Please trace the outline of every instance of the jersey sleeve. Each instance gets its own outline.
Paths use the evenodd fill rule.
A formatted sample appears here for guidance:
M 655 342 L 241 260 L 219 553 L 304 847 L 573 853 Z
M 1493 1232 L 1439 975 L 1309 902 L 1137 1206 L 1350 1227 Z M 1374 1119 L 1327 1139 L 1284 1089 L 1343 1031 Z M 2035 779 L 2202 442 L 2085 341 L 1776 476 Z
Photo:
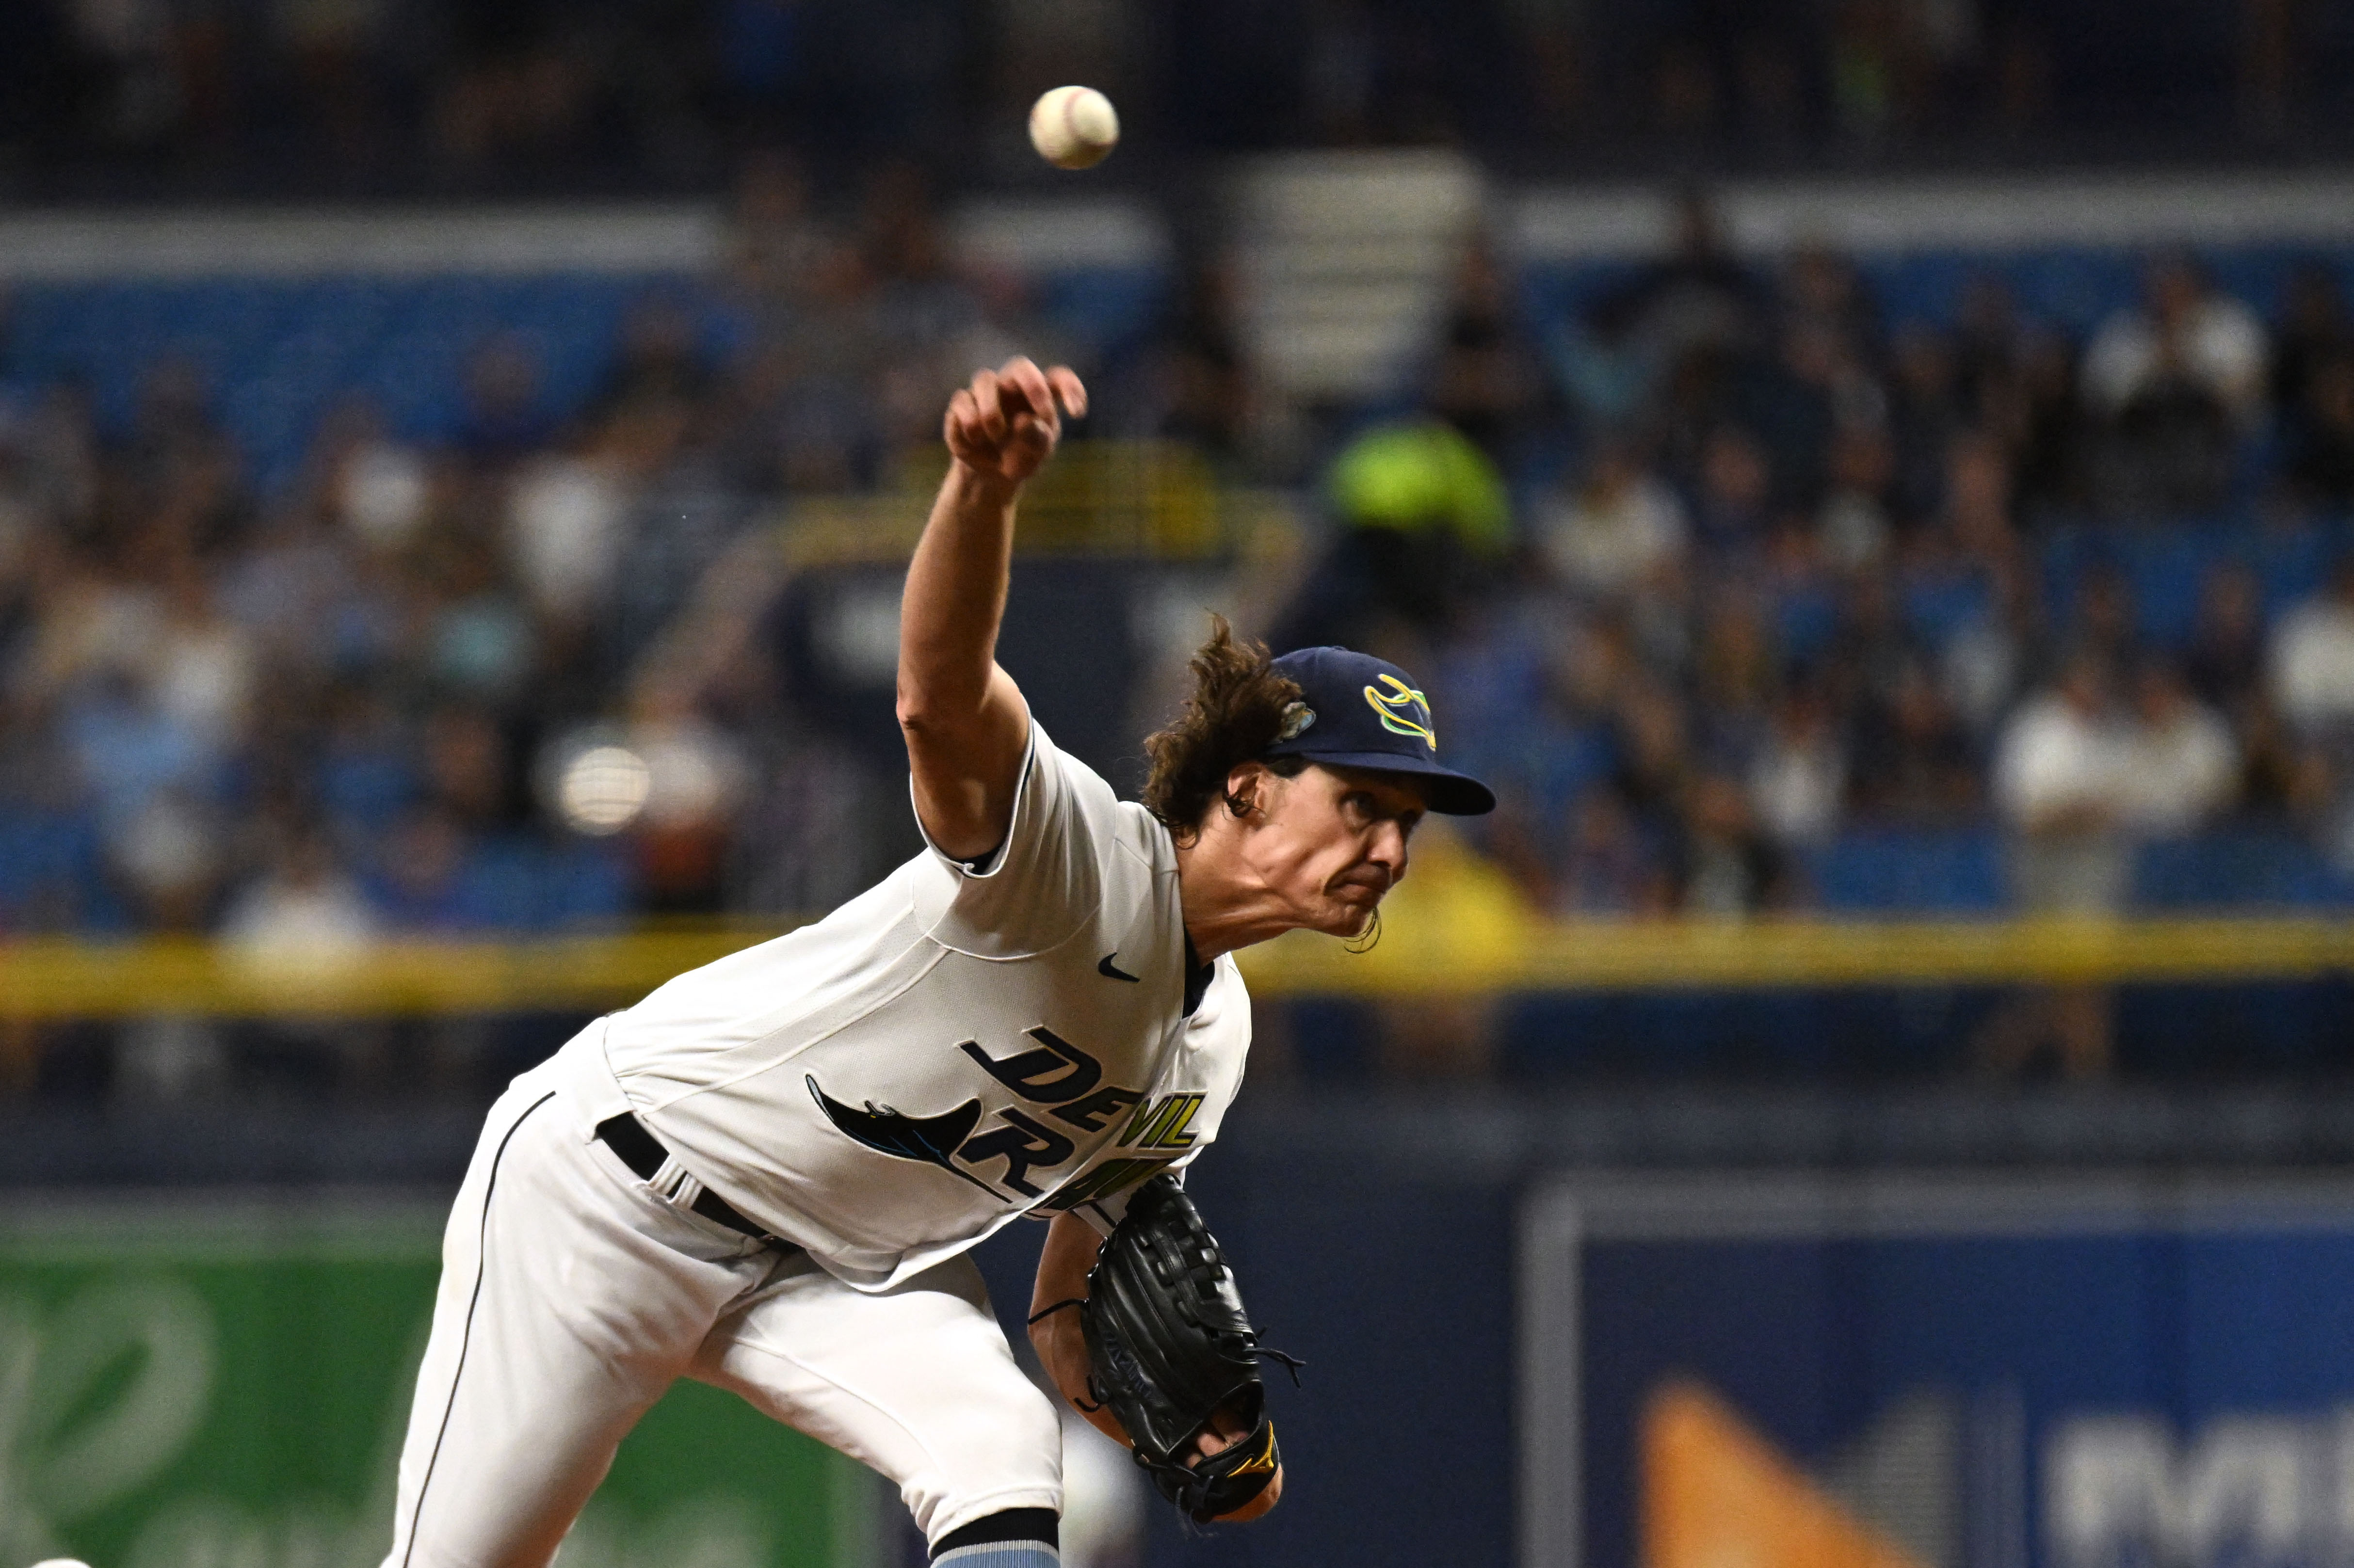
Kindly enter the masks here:
M 1105 880 L 1100 859 L 1118 830 L 1118 800 L 1108 784 L 1085 765 L 1061 752 L 1034 718 L 1031 725 L 1008 833 L 997 850 L 979 862 L 958 861 L 926 841 L 935 871 L 918 904 L 928 935 L 943 945 L 986 959 L 1018 958 L 1055 947 L 1097 913 Z

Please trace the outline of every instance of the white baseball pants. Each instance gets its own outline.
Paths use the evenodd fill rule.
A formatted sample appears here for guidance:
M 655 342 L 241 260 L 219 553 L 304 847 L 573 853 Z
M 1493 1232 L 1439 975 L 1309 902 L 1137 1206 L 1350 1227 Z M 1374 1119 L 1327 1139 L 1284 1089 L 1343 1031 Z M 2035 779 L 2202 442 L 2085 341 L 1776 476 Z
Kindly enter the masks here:
M 1017 1367 L 971 1260 L 961 1256 L 882 1294 L 862 1294 L 837 1281 L 803 1253 L 766 1248 L 661 1196 L 672 1171 L 642 1181 L 593 1133 L 611 1107 L 578 1054 L 589 1038 L 516 1080 L 493 1110 L 449 1221 L 434 1319 L 399 1466 L 395 1538 L 384 1568 L 545 1568 L 637 1418 L 681 1375 L 719 1386 L 891 1478 L 928 1540 L 1008 1508 L 1061 1508 L 1061 1432 L 1056 1409 Z

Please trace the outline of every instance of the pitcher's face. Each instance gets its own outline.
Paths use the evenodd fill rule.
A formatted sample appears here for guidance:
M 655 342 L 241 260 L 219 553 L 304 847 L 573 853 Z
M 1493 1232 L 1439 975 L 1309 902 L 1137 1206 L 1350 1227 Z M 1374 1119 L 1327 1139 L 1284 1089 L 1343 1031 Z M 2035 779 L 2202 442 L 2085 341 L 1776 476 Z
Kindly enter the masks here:
M 1346 938 L 1363 931 L 1382 899 L 1407 872 L 1409 839 L 1426 810 L 1421 792 L 1395 774 L 1316 764 L 1288 779 L 1268 772 L 1257 779 L 1259 812 L 1244 842 L 1244 854 L 1262 883 L 1286 901 L 1299 927 Z

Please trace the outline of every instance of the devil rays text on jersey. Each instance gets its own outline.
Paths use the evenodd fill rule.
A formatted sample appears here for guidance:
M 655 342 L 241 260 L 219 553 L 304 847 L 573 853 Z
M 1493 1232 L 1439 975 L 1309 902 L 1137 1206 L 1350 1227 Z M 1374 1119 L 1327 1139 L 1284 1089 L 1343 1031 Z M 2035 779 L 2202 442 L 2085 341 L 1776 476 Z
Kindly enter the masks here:
M 813 1075 L 804 1075 L 805 1085 L 828 1120 L 847 1138 L 883 1154 L 932 1164 L 999 1197 L 1009 1192 L 1037 1201 L 1034 1209 L 1051 1213 L 1132 1186 L 1175 1160 L 1195 1141 L 1187 1128 L 1204 1096 L 1176 1093 L 1150 1100 L 1144 1091 L 1103 1083 L 1100 1061 L 1041 1024 L 1024 1032 L 1036 1046 L 1002 1059 L 993 1058 L 973 1039 L 956 1046 L 999 1084 L 1053 1118 L 1086 1134 L 1099 1133 L 1127 1112 L 1128 1125 L 1103 1161 L 1049 1192 L 1032 1179 L 1032 1171 L 1050 1171 L 1072 1160 L 1079 1147 L 1070 1136 L 1017 1107 L 1000 1108 L 991 1128 L 977 1131 L 986 1113 L 978 1096 L 937 1115 L 914 1115 L 870 1099 L 854 1107 L 828 1094 Z M 1120 1154 L 1121 1150 L 1166 1150 L 1168 1153 Z

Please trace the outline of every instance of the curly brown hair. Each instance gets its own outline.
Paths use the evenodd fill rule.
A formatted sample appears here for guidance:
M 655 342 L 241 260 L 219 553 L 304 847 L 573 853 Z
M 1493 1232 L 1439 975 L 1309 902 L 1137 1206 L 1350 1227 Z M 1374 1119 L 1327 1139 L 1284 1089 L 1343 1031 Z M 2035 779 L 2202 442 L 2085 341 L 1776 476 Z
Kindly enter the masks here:
M 1302 697 L 1299 684 L 1273 670 L 1270 652 L 1262 641 L 1236 639 L 1225 617 L 1212 616 L 1212 634 L 1188 662 L 1195 686 L 1174 722 L 1144 740 L 1150 770 L 1142 792 L 1142 803 L 1162 824 L 1182 838 L 1197 832 L 1214 805 L 1225 798 L 1225 780 L 1235 767 L 1258 758 L 1279 738 L 1287 707 Z M 1286 776 L 1299 772 L 1299 759 L 1287 758 L 1268 765 Z

